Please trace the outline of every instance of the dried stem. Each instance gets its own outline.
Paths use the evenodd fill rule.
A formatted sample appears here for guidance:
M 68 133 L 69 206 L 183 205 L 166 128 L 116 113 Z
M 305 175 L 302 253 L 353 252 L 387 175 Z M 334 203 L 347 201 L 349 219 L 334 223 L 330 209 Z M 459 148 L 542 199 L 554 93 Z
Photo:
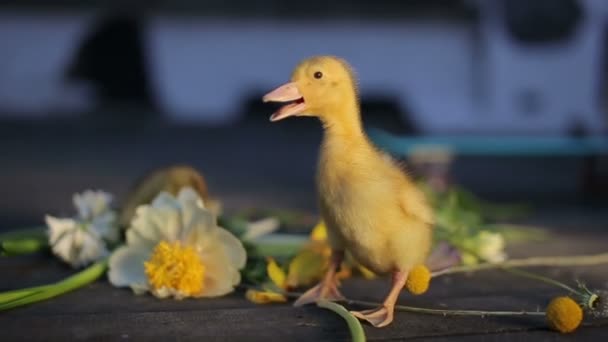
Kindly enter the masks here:
M 555 267 L 572 266 L 585 266 L 603 264 L 608 263 L 608 253 L 602 253 L 594 255 L 570 256 L 535 257 L 523 259 L 513 259 L 498 263 L 484 263 L 475 265 L 461 266 L 453 267 L 438 271 L 432 273 L 432 277 L 437 277 L 450 274 L 470 272 L 493 269 L 499 269 L 515 267 L 549 266 Z
M 503 267 L 502 270 L 519 276 L 528 278 L 536 280 L 550 284 L 555 286 L 560 287 L 566 290 L 580 295 L 579 291 L 563 283 L 553 279 L 532 273 L 517 269 L 505 267 Z
M 395 305 L 395 310 L 402 311 L 419 313 L 446 316 L 519 316 L 544 316 L 546 312 L 538 311 L 497 311 L 475 310 L 460 310 L 438 309 L 434 309 L 399 305 Z M 350 305 L 359 305 L 367 307 L 377 307 L 381 305 L 381 303 L 371 302 L 367 301 L 346 299 L 344 302 Z M 284 295 L 292 298 L 296 298 L 302 295 L 302 293 L 294 292 L 283 292 Z

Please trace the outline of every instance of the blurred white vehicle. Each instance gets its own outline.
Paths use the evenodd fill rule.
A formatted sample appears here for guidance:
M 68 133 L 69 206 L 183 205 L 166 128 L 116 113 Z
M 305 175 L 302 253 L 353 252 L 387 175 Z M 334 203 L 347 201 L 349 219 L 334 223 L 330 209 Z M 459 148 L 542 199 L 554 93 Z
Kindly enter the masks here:
M 602 69 L 608 1 L 580 0 L 586 15 L 569 38 L 554 44 L 534 46 L 521 45 L 509 36 L 504 25 L 504 14 L 494 1 L 471 1 L 480 11 L 479 21 L 420 19 L 373 21 L 326 20 L 320 21 L 266 19 L 216 18 L 154 14 L 148 15 L 144 37 L 150 75 L 156 97 L 164 113 L 173 121 L 219 124 L 234 121 L 246 114 L 245 100 L 284 82 L 297 62 L 306 57 L 318 54 L 334 54 L 346 58 L 357 70 L 362 98 L 381 97 L 396 103 L 421 132 L 431 134 L 458 132 L 566 134 L 574 126 L 593 135 L 607 132 L 607 117 L 601 107 L 599 94 L 605 73 Z M 65 71 L 93 13 L 64 15 L 0 13 L 0 111 L 17 112 L 24 116 L 41 116 L 53 109 L 80 110 L 95 99 L 86 87 L 66 88 L 59 75 Z

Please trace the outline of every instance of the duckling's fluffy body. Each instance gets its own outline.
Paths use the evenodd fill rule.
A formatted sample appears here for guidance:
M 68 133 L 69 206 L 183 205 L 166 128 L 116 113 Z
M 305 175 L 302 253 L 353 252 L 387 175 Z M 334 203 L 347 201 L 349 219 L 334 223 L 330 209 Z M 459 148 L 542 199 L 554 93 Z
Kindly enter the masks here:
M 298 65 L 293 72 L 291 81 L 264 96 L 264 101 L 289 102 L 270 117 L 272 122 L 293 116 L 316 116 L 321 120 L 324 130 L 317 175 L 317 182 L 321 214 L 327 226 L 328 237 L 332 248 L 332 262 L 322 282 L 302 295 L 293 305 L 301 305 L 322 299 L 337 300 L 343 298 L 337 289 L 336 272 L 346 250 L 360 263 L 378 274 L 392 273 L 393 286 L 382 306 L 376 309 L 352 313 L 378 327 L 389 325 L 392 320 L 395 303 L 412 267 L 424 263 L 431 244 L 432 212 L 423 194 L 393 160 L 376 149 L 364 133 L 360 117 L 356 86 L 351 68 L 341 59 L 329 56 L 309 58 Z
M 431 244 L 430 211 L 420 190 L 412 183 L 395 162 L 375 149 L 367 140 L 349 139 L 343 136 L 326 135 L 322 145 L 317 180 L 321 214 L 328 228 L 328 235 L 332 248 L 347 251 L 360 263 L 378 274 L 409 269 L 415 265 L 424 263 Z

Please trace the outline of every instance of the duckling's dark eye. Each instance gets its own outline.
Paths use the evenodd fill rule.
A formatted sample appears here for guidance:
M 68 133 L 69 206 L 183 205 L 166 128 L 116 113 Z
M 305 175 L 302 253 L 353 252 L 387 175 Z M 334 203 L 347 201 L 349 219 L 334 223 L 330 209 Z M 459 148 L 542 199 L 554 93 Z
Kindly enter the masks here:
M 321 79 L 323 76 L 322 72 L 318 71 L 314 73 L 314 78 L 319 79 Z

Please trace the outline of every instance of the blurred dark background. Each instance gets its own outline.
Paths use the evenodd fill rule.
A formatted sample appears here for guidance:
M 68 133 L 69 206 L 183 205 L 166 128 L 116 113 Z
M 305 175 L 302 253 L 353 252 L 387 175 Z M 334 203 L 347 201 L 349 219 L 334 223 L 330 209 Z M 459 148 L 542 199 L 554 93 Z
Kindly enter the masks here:
M 366 127 L 375 127 L 402 137 L 433 137 L 549 138 L 574 143 L 572 153 L 498 154 L 456 154 L 451 170 L 451 180 L 490 200 L 530 202 L 540 208 L 572 207 L 590 213 L 607 209 L 608 170 L 606 134 L 608 130 L 608 2 L 601 0 L 445 0 L 305 1 L 148 1 L 4 0 L 0 5 L 0 229 L 42 222 L 44 213 L 71 214 L 71 194 L 89 188 L 107 189 L 121 199 L 138 177 L 155 168 L 176 163 L 190 164 L 203 171 L 212 194 L 223 200 L 228 211 L 257 205 L 315 210 L 314 173 L 321 129 L 313 119 L 289 120 L 273 125 L 266 120 L 274 108 L 259 101 L 263 93 L 287 81 L 294 64 L 313 54 L 334 54 L 346 58 L 357 71 Z

